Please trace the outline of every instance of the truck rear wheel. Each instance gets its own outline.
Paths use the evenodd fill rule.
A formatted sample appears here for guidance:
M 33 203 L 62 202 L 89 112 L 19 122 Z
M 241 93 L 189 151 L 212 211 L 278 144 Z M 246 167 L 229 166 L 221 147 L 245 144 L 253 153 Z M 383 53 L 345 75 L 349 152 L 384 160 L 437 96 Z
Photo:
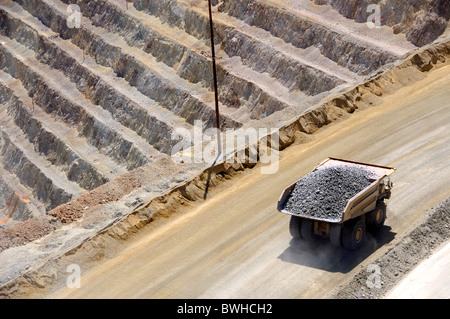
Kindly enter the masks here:
M 383 227 L 386 217 L 386 205 L 383 201 L 379 202 L 374 210 L 366 214 L 366 222 L 368 230 L 372 232 L 377 232 Z
M 342 224 L 331 224 L 330 231 L 330 242 L 333 247 L 341 247 L 342 245 L 341 241 L 342 237 Z
M 302 220 L 301 218 L 297 216 L 291 215 L 291 217 L 289 225 L 289 229 L 291 236 L 295 239 L 301 239 L 301 228 Z
M 363 241 L 365 237 L 365 221 L 360 218 L 355 218 L 345 223 L 342 232 L 342 243 L 345 248 L 351 250 L 355 250 L 361 246 Z
M 301 235 L 304 240 L 311 241 L 314 239 L 314 222 L 311 220 L 307 219 L 303 219 L 302 221 L 301 228 Z

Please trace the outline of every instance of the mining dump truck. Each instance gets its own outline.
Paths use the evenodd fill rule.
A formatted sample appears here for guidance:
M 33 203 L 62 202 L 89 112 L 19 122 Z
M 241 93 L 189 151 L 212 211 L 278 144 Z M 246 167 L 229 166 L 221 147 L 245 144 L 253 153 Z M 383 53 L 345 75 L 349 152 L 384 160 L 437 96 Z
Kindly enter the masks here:
M 363 242 L 366 235 L 366 231 L 377 232 L 383 227 L 386 217 L 386 202 L 391 196 L 392 183 L 389 177 L 395 170 L 395 168 L 352 161 L 329 157 L 318 165 L 309 173 L 285 189 L 280 196 L 278 203 L 278 211 L 290 215 L 289 231 L 294 238 L 312 241 L 320 237 L 329 237 L 332 246 L 353 250 L 359 248 Z

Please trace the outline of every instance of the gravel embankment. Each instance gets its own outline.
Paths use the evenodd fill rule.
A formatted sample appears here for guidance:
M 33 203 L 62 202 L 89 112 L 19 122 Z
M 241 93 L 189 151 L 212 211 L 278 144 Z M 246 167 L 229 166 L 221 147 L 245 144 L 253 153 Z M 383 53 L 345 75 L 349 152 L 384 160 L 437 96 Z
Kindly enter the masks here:
M 298 181 L 294 189 L 286 202 L 285 209 L 295 214 L 305 217 L 311 217 L 329 220 L 340 220 L 348 200 L 354 196 L 372 183 L 375 178 L 373 173 L 361 167 L 339 166 L 335 166 L 316 170 L 309 173 Z

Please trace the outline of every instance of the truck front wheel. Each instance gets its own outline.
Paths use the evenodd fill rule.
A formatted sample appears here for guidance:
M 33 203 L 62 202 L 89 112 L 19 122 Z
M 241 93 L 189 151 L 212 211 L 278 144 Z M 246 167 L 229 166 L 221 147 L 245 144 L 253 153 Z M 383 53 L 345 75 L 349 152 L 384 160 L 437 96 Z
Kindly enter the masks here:
M 351 250 L 355 250 L 361 246 L 363 241 L 365 237 L 365 233 L 366 229 L 364 220 L 360 218 L 355 218 L 344 223 L 342 234 L 342 243 L 344 248 Z
M 367 227 L 369 231 L 374 232 L 374 233 L 379 231 L 383 226 L 386 218 L 386 204 L 383 202 L 379 202 L 374 210 L 368 213 L 367 212 L 366 219 Z

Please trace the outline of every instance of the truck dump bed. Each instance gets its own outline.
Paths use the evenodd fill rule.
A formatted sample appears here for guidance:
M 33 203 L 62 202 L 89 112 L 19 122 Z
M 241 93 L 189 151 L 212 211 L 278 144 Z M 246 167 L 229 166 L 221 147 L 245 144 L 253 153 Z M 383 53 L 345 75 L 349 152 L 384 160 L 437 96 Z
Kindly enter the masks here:
M 309 219 L 334 223 L 340 223 L 375 209 L 376 203 L 382 191 L 384 178 L 393 173 L 395 169 L 390 167 L 351 161 L 330 157 L 322 162 L 309 173 L 302 178 L 285 189 L 280 196 L 277 207 L 280 212 Z

